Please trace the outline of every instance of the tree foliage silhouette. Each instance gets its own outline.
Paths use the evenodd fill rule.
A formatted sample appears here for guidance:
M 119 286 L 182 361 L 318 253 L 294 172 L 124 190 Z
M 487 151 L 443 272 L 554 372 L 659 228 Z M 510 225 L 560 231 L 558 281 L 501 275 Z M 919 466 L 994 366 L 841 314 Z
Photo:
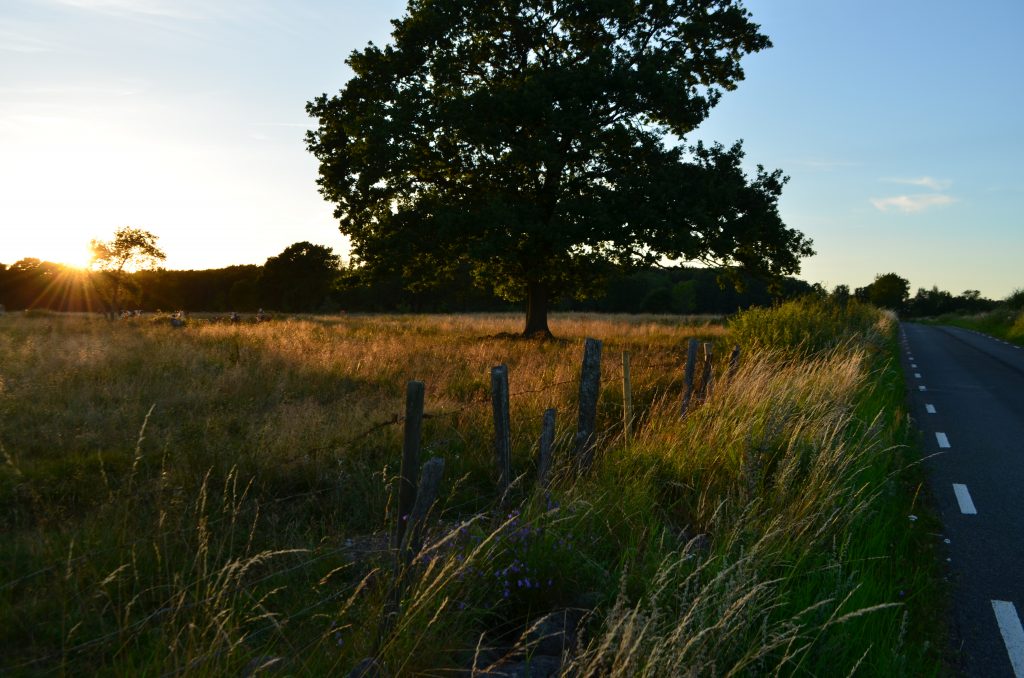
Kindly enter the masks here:
M 264 305 L 279 310 L 293 312 L 305 312 L 319 310 L 328 296 L 341 268 L 341 259 L 331 248 L 303 241 L 290 245 L 278 255 L 266 259 L 258 287 L 266 300 Z
M 798 271 L 800 257 L 812 254 L 809 239 L 784 225 L 776 208 L 786 177 L 759 167 L 751 180 L 741 168 L 742 146 L 686 146 L 681 140 L 705 119 L 722 94 L 743 79 L 740 57 L 771 46 L 739 0 L 567 0 L 555 3 L 550 0 L 410 0 L 406 16 L 394 22 L 393 44 L 354 51 L 346 62 L 356 74 L 336 96 L 321 95 L 306 106 L 319 125 L 307 135 L 308 148 L 320 162 L 319 189 L 334 204 L 342 232 L 351 238 L 354 264 L 387 274 L 399 273 L 414 287 L 446 278 L 463 265 L 471 265 L 475 281 L 510 300 L 527 300 L 525 334 L 548 334 L 548 301 L 560 295 L 586 296 L 610 271 L 650 265 L 666 258 L 742 268 L 777 276 Z
M 858 297 L 865 299 L 879 307 L 898 311 L 904 308 L 910 296 L 910 282 L 896 273 L 878 274 L 873 282 L 864 288 L 857 289 Z
M 105 282 L 101 294 L 112 319 L 120 312 L 121 295 L 130 281 L 129 273 L 147 268 L 152 268 L 165 259 L 167 255 L 155 245 L 159 237 L 145 230 L 126 226 L 116 230 L 113 239 L 109 241 L 91 240 L 90 247 L 92 253 L 91 266 L 102 273 L 102 278 Z

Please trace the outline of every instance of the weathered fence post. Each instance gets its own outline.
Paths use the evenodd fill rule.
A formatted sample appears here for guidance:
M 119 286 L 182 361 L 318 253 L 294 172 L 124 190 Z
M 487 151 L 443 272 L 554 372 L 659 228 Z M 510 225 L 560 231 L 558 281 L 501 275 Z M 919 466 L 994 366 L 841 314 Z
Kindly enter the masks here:
M 685 416 L 688 410 L 693 395 L 694 387 L 694 380 L 696 367 L 697 353 L 700 342 L 695 338 L 691 338 L 688 343 L 687 357 L 684 375 L 684 381 L 685 385 L 681 411 L 681 415 Z
M 631 385 L 631 355 L 629 351 L 624 351 L 622 355 L 623 381 L 623 423 L 624 439 L 628 444 L 631 434 L 631 427 L 633 416 Z
M 739 367 L 740 351 L 739 345 L 734 345 L 733 349 L 730 356 L 728 373 L 730 379 L 734 376 Z
M 393 589 L 388 599 L 378 632 L 377 644 L 378 648 L 394 626 L 398 614 L 404 580 L 404 571 L 408 564 L 406 556 L 411 540 L 419 538 L 416 516 L 417 507 L 426 500 L 428 509 L 436 497 L 437 489 L 425 491 L 420 488 L 425 484 L 420 477 L 419 459 L 423 416 L 425 385 L 419 381 L 408 381 L 407 386 L 404 426 L 403 453 L 398 481 L 398 513 L 393 537 L 394 561 L 394 576 Z M 423 478 L 428 478 L 427 469 L 423 468 Z M 431 460 L 432 467 L 431 474 L 435 473 L 432 463 L 436 460 Z
M 416 487 L 414 503 L 409 510 L 405 531 L 395 552 L 393 579 L 390 593 L 385 606 L 384 616 L 379 627 L 374 655 L 394 628 L 400 613 L 400 605 L 409 568 L 423 546 L 423 533 L 427 515 L 438 497 L 445 461 L 441 458 L 432 458 L 424 464 Z
M 502 364 L 491 369 L 492 404 L 494 421 L 494 443 L 495 455 L 498 472 L 498 480 L 500 495 L 504 496 L 508 489 L 512 479 L 510 453 L 511 455 L 508 369 L 506 365 Z
M 423 533 L 427 515 L 435 502 L 438 496 L 445 463 L 443 458 L 435 457 L 426 462 L 423 466 L 414 504 L 411 511 L 406 532 L 401 546 L 402 558 L 402 565 L 407 569 L 423 546 Z
M 592 464 L 594 452 L 597 402 L 600 389 L 600 365 L 602 342 L 588 337 L 585 342 L 584 356 L 582 365 L 580 386 L 578 427 L 575 442 L 577 463 L 584 469 L 589 469 Z
M 404 427 L 403 453 L 398 481 L 398 510 L 393 542 L 393 547 L 397 549 L 402 543 L 407 523 L 417 495 L 416 481 L 419 474 L 419 461 L 424 402 L 425 384 L 419 381 L 408 381 L 407 388 Z
M 704 350 L 704 355 L 701 385 L 700 384 L 699 400 L 705 400 L 711 393 L 711 384 L 713 373 L 713 342 L 708 342 L 703 344 Z
M 544 412 L 541 436 L 539 446 L 538 477 L 538 484 L 543 488 L 547 488 L 552 462 L 552 451 L 555 433 L 556 413 L 556 409 L 550 408 Z

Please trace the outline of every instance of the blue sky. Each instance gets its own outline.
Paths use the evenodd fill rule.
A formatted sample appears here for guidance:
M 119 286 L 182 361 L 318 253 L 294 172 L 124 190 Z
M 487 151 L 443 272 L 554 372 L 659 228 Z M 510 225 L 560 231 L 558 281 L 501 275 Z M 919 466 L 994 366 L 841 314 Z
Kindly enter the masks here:
M 389 38 L 389 19 L 403 13 L 405 2 L 338 0 L 6 0 L 0 8 L 0 263 L 30 256 L 81 264 L 90 238 L 108 236 L 119 225 L 139 226 L 158 234 L 174 269 L 260 262 L 300 239 L 345 249 L 330 211 L 315 189 L 316 163 L 304 148 L 305 102 L 320 93 L 338 91 L 350 74 L 342 62 L 351 50 Z M 694 137 L 729 142 L 743 138 L 750 163 L 782 168 L 791 178 L 781 203 L 785 221 L 814 239 L 818 255 L 805 262 L 802 277 L 813 282 L 859 286 L 890 270 L 909 278 L 913 287 L 938 285 L 955 293 L 971 288 L 997 299 L 1024 285 L 1024 131 L 1024 50 L 1019 49 L 1024 6 L 1019 0 L 923 1 L 748 0 L 747 5 L 776 47 L 746 59 L 747 80 L 726 96 Z

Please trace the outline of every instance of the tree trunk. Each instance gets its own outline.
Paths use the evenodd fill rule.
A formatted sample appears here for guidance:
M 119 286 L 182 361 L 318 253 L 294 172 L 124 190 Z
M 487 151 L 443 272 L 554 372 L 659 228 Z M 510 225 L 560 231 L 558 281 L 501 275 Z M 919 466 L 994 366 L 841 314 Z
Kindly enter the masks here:
M 552 338 L 548 325 L 548 304 L 549 300 L 547 287 L 543 283 L 529 282 L 527 286 L 527 296 L 526 323 L 523 335 L 527 337 Z

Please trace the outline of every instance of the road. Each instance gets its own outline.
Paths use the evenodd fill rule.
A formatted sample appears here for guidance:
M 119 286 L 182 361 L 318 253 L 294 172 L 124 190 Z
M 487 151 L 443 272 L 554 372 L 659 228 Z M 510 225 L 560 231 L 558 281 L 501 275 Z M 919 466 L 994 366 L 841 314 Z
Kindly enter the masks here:
M 1024 349 L 970 330 L 905 323 L 901 329 L 911 413 L 923 432 L 930 483 L 948 543 L 946 555 L 953 584 L 953 634 L 959 650 L 964 675 L 981 678 L 1024 677 L 1024 630 L 1019 613 L 1024 613 Z

